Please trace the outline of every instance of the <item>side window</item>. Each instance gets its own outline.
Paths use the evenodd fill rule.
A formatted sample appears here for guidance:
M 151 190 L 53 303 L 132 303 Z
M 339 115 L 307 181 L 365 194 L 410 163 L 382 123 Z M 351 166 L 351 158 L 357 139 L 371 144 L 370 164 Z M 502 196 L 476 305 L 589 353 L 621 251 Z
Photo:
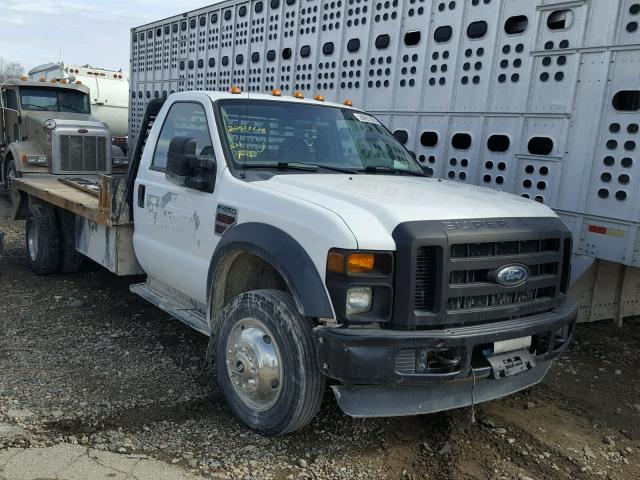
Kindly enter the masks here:
M 15 90 L 6 90 L 5 93 L 5 107 L 10 108 L 16 110 L 18 109 L 17 96 Z
M 175 137 L 180 136 L 192 137 L 196 139 L 196 154 L 204 156 L 213 156 L 213 148 L 205 111 L 201 104 L 193 103 L 175 103 L 172 106 L 165 120 L 156 145 L 154 155 L 152 160 L 151 169 L 164 171 L 167 163 L 167 156 L 171 140 Z

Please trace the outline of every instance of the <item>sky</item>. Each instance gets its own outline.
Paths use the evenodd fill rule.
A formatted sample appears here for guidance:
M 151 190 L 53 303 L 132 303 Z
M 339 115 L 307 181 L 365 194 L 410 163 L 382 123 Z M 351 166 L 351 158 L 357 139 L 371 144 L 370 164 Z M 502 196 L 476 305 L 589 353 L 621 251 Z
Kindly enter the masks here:
M 0 0 L 0 16 L 3 26 L 0 41 L 0 55 L 4 62 L 20 62 L 28 70 L 38 65 L 63 60 L 68 64 L 90 64 L 94 67 L 127 71 L 129 67 L 130 28 L 216 3 L 220 0 L 7 0 Z

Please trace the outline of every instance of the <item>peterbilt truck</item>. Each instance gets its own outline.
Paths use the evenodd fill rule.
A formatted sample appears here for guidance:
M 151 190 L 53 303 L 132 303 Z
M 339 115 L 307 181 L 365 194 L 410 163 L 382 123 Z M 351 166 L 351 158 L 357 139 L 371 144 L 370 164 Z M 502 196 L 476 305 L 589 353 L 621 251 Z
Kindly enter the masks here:
M 209 338 L 207 361 L 232 412 L 251 429 L 272 436 L 297 430 L 310 422 L 320 408 L 326 384 L 331 386 L 341 410 L 355 417 L 415 415 L 468 406 L 508 395 L 542 381 L 552 362 L 572 342 L 577 308 L 567 297 L 572 243 L 570 231 L 551 209 L 540 203 L 502 192 L 429 177 L 418 162 L 375 117 L 350 105 L 325 102 L 321 95 L 307 100 L 299 90 L 295 95 L 243 93 L 235 86 L 228 92 L 183 92 L 150 101 L 142 120 L 127 176 L 102 175 L 97 193 L 46 176 L 17 179 L 16 217 L 26 219 L 27 261 L 35 274 L 75 270 L 85 255 L 118 275 L 145 274 L 147 281 L 130 285 L 132 291 Z
M 14 179 L 43 173 L 62 177 L 80 174 L 104 174 L 112 172 L 112 156 L 112 146 L 109 132 L 105 124 L 91 116 L 89 89 L 79 82 L 57 81 L 31 81 L 23 77 L 1 85 L 0 101 L 0 179 L 10 195 Z

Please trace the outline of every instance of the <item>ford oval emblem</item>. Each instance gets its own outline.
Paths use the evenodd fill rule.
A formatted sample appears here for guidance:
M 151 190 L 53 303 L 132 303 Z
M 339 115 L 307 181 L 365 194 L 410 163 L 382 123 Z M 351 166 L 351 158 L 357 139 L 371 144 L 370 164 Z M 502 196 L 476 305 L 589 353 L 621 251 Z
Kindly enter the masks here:
M 529 272 L 527 266 L 515 264 L 517 265 L 508 265 L 502 267 L 495 272 L 495 280 L 498 284 L 509 287 L 521 285 L 529 278 Z
M 78 133 L 83 134 L 89 133 L 88 132 L 88 130 L 86 129 L 80 129 L 79 128 Z

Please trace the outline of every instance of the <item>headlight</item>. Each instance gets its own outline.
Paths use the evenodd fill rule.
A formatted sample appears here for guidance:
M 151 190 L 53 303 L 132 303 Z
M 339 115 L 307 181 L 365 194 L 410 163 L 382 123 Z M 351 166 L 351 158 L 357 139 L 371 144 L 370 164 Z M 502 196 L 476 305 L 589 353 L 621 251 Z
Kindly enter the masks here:
M 48 161 L 46 156 L 40 155 L 28 155 L 27 158 L 27 163 L 33 165 L 48 165 Z
M 371 309 L 373 296 L 371 287 L 352 287 L 347 291 L 346 302 L 346 314 L 349 315 L 363 313 L 367 312 Z
M 46 127 L 48 130 L 52 130 L 56 128 L 56 123 L 54 119 L 49 119 L 44 122 L 45 129 Z

